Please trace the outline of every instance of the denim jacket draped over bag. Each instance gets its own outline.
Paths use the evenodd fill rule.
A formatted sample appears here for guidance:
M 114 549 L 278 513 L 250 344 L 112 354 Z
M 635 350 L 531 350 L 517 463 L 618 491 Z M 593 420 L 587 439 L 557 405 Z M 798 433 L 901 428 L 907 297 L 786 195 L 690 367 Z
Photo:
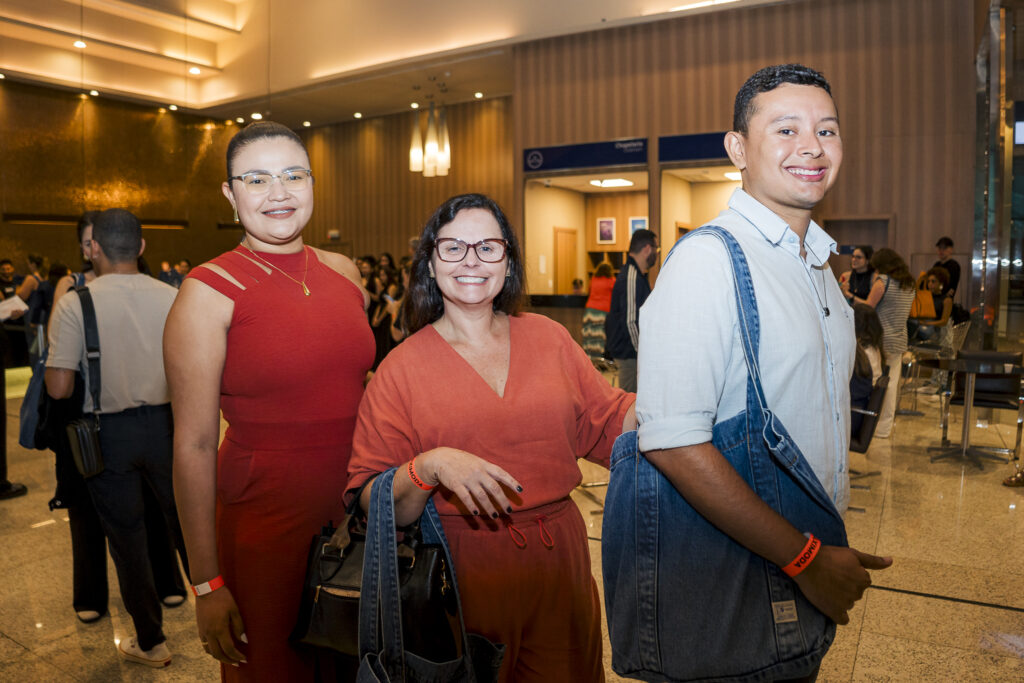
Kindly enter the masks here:
M 612 452 L 610 482 L 604 509 L 602 556 L 607 616 L 613 653 L 612 666 L 618 674 L 649 681 L 766 681 L 806 676 L 817 668 L 835 636 L 835 624 L 811 604 L 781 568 L 744 548 L 719 530 L 693 508 L 639 450 L 636 431 L 620 435 Z M 730 233 L 716 226 L 706 226 L 687 235 L 712 234 L 722 241 L 730 255 L 741 339 L 748 372 L 746 410 L 713 426 L 712 442 L 761 499 L 801 531 L 812 533 L 828 545 L 847 546 L 843 519 L 788 432 L 767 406 L 758 368 L 759 316 L 750 272 L 743 251 Z

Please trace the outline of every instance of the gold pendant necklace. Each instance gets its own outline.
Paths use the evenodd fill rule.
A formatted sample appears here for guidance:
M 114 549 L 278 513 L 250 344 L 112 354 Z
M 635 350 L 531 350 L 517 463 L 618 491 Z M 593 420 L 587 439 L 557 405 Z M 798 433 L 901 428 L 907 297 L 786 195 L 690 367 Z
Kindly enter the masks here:
M 278 267 L 263 258 L 243 243 L 242 245 L 246 250 L 260 261 L 275 270 L 302 287 L 305 296 L 310 297 L 311 293 L 305 282 L 306 277 L 308 273 L 308 249 L 303 245 L 303 250 L 305 254 L 305 261 L 304 272 L 302 282 L 296 279 Z

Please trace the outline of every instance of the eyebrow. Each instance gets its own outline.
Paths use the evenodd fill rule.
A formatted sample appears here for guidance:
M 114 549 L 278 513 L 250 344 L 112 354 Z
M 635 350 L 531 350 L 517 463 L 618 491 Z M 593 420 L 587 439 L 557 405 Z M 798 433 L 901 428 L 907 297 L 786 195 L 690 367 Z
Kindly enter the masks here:
M 774 124 L 786 121 L 802 120 L 801 116 L 794 114 L 789 114 L 778 117 L 770 122 Z M 833 122 L 837 124 L 840 122 L 837 116 L 831 116 L 820 120 L 818 123 Z
M 273 175 L 273 172 L 268 170 L 262 169 L 253 169 L 239 174 L 239 175 L 254 174 L 262 174 Z M 283 169 L 278 173 L 284 173 L 289 171 L 298 170 L 307 170 L 305 166 L 299 165 L 294 165 Z

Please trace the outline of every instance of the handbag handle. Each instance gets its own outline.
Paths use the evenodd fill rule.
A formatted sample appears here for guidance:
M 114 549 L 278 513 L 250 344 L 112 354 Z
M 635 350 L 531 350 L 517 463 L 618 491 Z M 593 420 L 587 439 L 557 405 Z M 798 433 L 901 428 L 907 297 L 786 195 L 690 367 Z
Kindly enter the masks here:
M 378 475 L 371 490 L 360 601 L 359 638 L 360 659 L 370 654 L 382 651 L 386 669 L 398 680 L 405 680 L 404 644 L 401 620 L 401 603 L 398 570 L 397 536 L 394 513 L 393 481 L 397 468 L 392 468 Z M 451 571 L 461 634 L 463 655 L 467 657 L 470 650 L 450 550 L 433 500 L 429 498 L 420 519 L 420 528 L 424 543 L 439 545 Z M 471 666 L 467 669 L 470 680 L 475 680 Z M 378 643 L 378 632 L 382 639 Z

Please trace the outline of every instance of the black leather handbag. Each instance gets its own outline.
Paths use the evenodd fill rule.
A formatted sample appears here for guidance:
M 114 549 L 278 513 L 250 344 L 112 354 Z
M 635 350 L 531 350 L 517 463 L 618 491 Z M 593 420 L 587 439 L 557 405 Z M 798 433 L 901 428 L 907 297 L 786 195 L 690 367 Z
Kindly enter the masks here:
M 76 467 L 83 478 L 88 479 L 101 473 L 104 468 L 99 436 L 100 426 L 100 398 L 101 384 L 99 339 L 95 309 L 88 288 L 83 286 L 74 290 L 79 296 L 82 309 L 90 392 L 93 404 L 93 413 L 70 421 L 66 428 L 71 451 Z
M 299 615 L 291 636 L 292 642 L 354 656 L 359 655 L 359 607 L 366 542 L 366 526 L 354 513 L 355 502 L 339 527 L 327 526 L 313 538 L 308 557 L 307 572 Z M 418 653 L 452 659 L 457 653 L 457 606 L 451 571 L 440 546 L 423 544 L 418 522 L 403 529 L 395 548 L 399 566 L 399 578 L 402 603 L 402 622 L 408 648 Z

